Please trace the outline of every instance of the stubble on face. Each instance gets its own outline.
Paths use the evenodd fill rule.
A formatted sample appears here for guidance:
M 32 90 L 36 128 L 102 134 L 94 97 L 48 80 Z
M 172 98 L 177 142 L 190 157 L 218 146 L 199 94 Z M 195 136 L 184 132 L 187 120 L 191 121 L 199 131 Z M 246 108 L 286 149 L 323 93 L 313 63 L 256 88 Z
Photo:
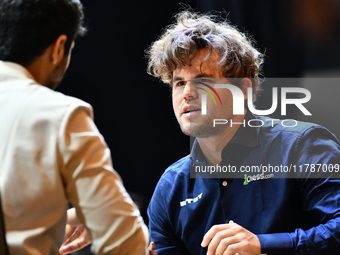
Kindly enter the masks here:
M 232 108 L 228 107 L 222 109 L 220 105 L 216 106 L 207 104 L 207 115 L 202 115 L 200 111 L 195 114 L 190 114 L 190 117 L 183 117 L 182 110 L 185 105 L 201 107 L 201 97 L 202 93 L 190 85 L 192 90 L 190 93 L 190 101 L 188 98 L 187 93 L 184 92 L 185 89 L 178 86 L 176 88 L 176 79 L 181 83 L 181 79 L 187 82 L 190 80 L 190 84 L 191 84 L 193 78 L 201 77 L 220 78 L 225 78 L 222 73 L 222 67 L 217 64 L 219 60 L 219 55 L 217 51 L 213 49 L 211 56 L 201 65 L 202 62 L 208 53 L 208 49 L 202 49 L 197 51 L 196 55 L 193 59 L 190 66 L 182 66 L 177 68 L 173 73 L 174 78 L 173 89 L 173 104 L 176 117 L 180 125 L 182 132 L 187 135 L 200 138 L 214 137 L 219 135 L 226 129 L 226 125 L 218 125 L 213 128 L 213 121 L 218 118 L 231 119 L 230 112 L 232 112 Z M 224 102 L 223 104 L 231 105 L 230 102 Z M 227 99 L 228 95 L 223 92 Z
M 203 118 L 202 117 L 200 122 L 198 123 L 194 121 L 196 120 L 190 120 L 189 124 L 187 123 L 183 123 L 179 120 L 180 127 L 182 132 L 186 135 L 194 137 L 201 138 L 215 137 L 222 133 L 225 129 L 225 125 L 217 125 L 213 127 L 214 118 L 210 116 L 207 116 Z

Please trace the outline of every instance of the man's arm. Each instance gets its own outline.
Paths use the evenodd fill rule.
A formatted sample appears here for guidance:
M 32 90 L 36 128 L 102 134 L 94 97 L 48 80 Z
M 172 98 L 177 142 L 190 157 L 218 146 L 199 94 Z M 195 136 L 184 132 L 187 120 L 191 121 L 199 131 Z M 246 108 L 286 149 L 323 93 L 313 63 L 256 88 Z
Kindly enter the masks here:
M 138 210 L 127 193 L 118 175 L 112 168 L 110 152 L 92 120 L 90 107 L 83 106 L 69 107 L 62 122 L 58 138 L 59 160 L 62 178 L 64 182 L 66 195 L 67 199 L 73 204 L 76 209 L 78 220 L 88 229 L 93 241 L 93 249 L 96 254 L 147 254 L 148 232 Z
M 302 178 L 296 179 L 299 189 L 296 195 L 301 198 L 304 213 L 310 220 L 314 226 L 309 229 L 305 229 L 297 228 L 293 233 L 283 233 L 278 236 L 259 236 L 259 238 L 264 250 L 268 253 L 273 249 L 278 250 L 278 246 L 280 242 L 271 239 L 280 237 L 280 240 L 286 240 L 285 244 L 281 243 L 287 247 L 292 246 L 295 254 L 338 254 L 340 250 L 340 179 L 331 179 L 329 178 L 339 177 L 339 171 L 337 174 L 334 169 L 331 171 L 312 171 L 306 167 L 312 164 L 320 164 L 324 166 L 332 166 L 339 165 L 340 161 L 340 147 L 339 142 L 336 137 L 323 127 L 317 126 L 306 130 L 296 142 L 296 149 L 294 153 L 296 165 L 304 165 L 305 169 Z
M 183 243 L 175 234 L 172 228 L 169 220 L 168 211 L 168 205 L 166 198 L 163 194 L 164 190 L 165 192 L 169 191 L 163 186 L 163 176 L 156 187 L 148 208 L 149 226 L 151 241 L 155 243 L 157 251 L 159 255 L 186 255 L 190 254 L 187 250 Z
M 65 237 L 64 241 L 62 245 L 59 250 L 60 255 L 61 254 L 68 254 L 79 250 L 92 243 L 91 237 L 89 236 L 88 232 L 84 226 L 80 223 L 76 217 L 76 212 L 75 208 L 72 208 L 67 211 L 67 221 Z M 158 255 L 158 254 L 155 249 L 155 243 L 151 242 L 149 246 L 149 255 Z
M 322 179 L 312 179 L 305 182 L 303 189 L 307 188 L 308 191 L 303 191 L 302 194 L 305 198 L 304 203 L 304 209 L 309 218 L 314 222 L 317 222 L 314 227 L 306 230 L 298 228 L 292 233 L 262 234 L 258 236 L 262 247 L 262 251 L 271 254 L 271 253 L 280 254 L 338 254 L 340 250 L 340 214 L 339 210 L 340 206 L 340 180 Z
M 208 247 L 209 254 L 213 254 L 220 255 L 220 251 L 229 249 L 226 254 L 232 254 L 236 252 L 240 254 L 260 254 L 256 247 L 259 241 L 262 253 L 281 255 L 296 254 L 307 254 L 311 255 L 324 254 L 339 254 L 340 248 L 340 179 L 331 179 L 326 177 L 336 177 L 334 169 L 332 173 L 315 173 L 303 170 L 304 177 L 296 180 L 299 188 L 296 195 L 300 197 L 303 204 L 303 208 L 304 214 L 314 222 L 315 226 L 306 230 L 298 228 L 292 233 L 280 233 L 260 234 L 254 239 L 255 235 L 240 226 L 235 227 L 234 224 L 224 224 L 217 226 L 213 226 L 204 237 L 202 245 Z M 314 164 L 319 164 L 333 166 L 340 164 L 340 148 L 339 143 L 335 137 L 325 129 L 321 127 L 314 127 L 307 130 L 296 142 L 296 151 L 293 152 L 295 165 Z M 321 177 L 319 178 L 311 178 L 313 174 L 317 174 L 312 177 Z

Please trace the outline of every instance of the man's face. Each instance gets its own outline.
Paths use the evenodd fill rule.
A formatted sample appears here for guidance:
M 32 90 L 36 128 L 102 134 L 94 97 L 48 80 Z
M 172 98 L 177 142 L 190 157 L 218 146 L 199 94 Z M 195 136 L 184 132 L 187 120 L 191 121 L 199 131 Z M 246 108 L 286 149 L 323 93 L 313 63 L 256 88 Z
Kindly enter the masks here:
M 74 46 L 74 42 L 73 42 L 70 49 L 69 54 L 63 57 L 63 58 L 60 62 L 49 75 L 44 85 L 54 90 L 61 81 L 65 72 L 67 69 L 69 65 L 71 57 L 71 53 Z
M 233 100 L 231 92 L 227 89 L 216 89 L 222 101 L 222 105 L 220 104 L 215 105 L 212 99 L 207 95 L 207 115 L 201 115 L 201 106 L 202 94 L 207 94 L 202 90 L 197 88 L 197 82 L 193 82 L 202 79 L 203 83 L 205 78 L 221 78 L 217 83 L 230 84 L 226 78 L 222 75 L 222 67 L 217 64 L 219 60 L 219 55 L 217 51 L 213 49 L 211 56 L 201 65 L 202 62 L 208 53 L 208 49 L 202 49 L 197 51 L 196 55 L 193 59 L 190 66 L 189 65 L 177 67 L 177 69 L 173 71 L 172 92 L 173 105 L 175 114 L 183 133 L 196 137 L 202 138 L 213 137 L 222 133 L 227 127 L 227 125 L 217 125 L 213 128 L 213 119 L 225 119 L 229 121 L 233 118 Z

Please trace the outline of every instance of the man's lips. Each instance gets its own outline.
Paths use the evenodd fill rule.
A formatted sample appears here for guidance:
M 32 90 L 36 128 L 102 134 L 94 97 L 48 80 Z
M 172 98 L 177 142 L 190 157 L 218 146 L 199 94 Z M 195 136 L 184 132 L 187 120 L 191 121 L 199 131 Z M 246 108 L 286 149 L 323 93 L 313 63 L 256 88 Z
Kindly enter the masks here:
M 201 108 L 197 106 L 187 105 L 189 106 L 184 106 L 182 109 L 182 115 L 189 115 L 195 112 L 197 112 L 201 111 Z

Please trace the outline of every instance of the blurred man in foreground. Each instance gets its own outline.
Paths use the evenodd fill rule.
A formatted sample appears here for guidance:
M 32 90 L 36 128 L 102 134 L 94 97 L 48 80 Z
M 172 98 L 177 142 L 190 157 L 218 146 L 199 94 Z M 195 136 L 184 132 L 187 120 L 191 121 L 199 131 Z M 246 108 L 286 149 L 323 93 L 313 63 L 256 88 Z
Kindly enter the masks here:
M 196 138 L 190 154 L 173 164 L 165 171 L 156 188 L 148 209 L 150 235 L 160 255 L 171 254 L 181 255 L 188 254 L 228 255 L 293 254 L 340 254 L 340 180 L 331 178 L 333 170 L 339 169 L 340 158 L 339 141 L 326 129 L 318 125 L 300 122 L 295 126 L 285 127 L 277 120 L 253 115 L 246 106 L 241 105 L 245 113 L 233 114 L 233 96 L 230 89 L 221 87 L 232 84 L 245 100 L 250 96 L 248 88 L 252 88 L 252 93 L 255 97 L 260 86 L 259 76 L 261 65 L 263 61 L 262 54 L 255 49 L 251 40 L 225 21 L 217 21 L 210 15 L 201 15 L 185 11 L 176 15 L 176 20 L 149 49 L 149 73 L 171 85 L 174 112 L 182 130 L 185 134 Z M 289 176 L 284 173 L 278 178 L 267 176 L 249 178 L 239 171 L 243 166 L 303 166 L 303 170 L 294 176 Z M 305 166 L 317 165 L 327 166 L 326 174 L 308 172 Z M 221 172 L 210 177 L 207 172 L 212 166 L 216 169 L 238 169 L 226 175 Z M 216 125 L 216 120 L 224 120 L 223 125 Z M 216 97 L 216 103 L 210 98 Z
M 103 138 L 93 123 L 91 106 L 83 101 L 53 91 L 61 79 L 69 64 L 71 53 L 76 36 L 84 34 L 82 4 L 77 0 L 0 0 L 0 117 L 1 121 L 0 144 L 0 180 L 1 194 L 6 230 L 6 237 L 11 255 L 36 255 L 57 254 L 64 238 L 66 218 L 66 202 L 70 201 L 77 210 L 77 219 L 88 229 L 93 241 L 93 251 L 97 254 L 147 254 L 148 232 L 139 212 L 124 188 L 119 176 L 112 168 L 110 152 Z

